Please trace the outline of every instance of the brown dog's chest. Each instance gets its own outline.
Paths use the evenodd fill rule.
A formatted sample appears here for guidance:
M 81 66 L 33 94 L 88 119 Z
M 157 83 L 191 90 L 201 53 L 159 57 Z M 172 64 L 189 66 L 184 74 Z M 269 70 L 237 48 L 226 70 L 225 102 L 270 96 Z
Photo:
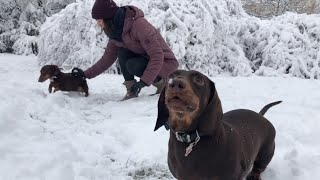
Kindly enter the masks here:
M 237 180 L 245 175 L 242 173 L 244 172 L 243 165 L 241 165 L 241 159 L 242 159 L 240 151 L 234 151 L 234 147 L 229 147 L 228 144 L 230 143 L 222 142 L 217 142 L 212 139 L 204 139 L 200 140 L 189 155 L 185 158 L 185 151 L 188 144 L 182 143 L 177 141 L 174 137 L 170 137 L 169 144 L 168 161 L 170 170 L 174 176 L 178 179 L 189 180 L 202 179 L 231 180 Z

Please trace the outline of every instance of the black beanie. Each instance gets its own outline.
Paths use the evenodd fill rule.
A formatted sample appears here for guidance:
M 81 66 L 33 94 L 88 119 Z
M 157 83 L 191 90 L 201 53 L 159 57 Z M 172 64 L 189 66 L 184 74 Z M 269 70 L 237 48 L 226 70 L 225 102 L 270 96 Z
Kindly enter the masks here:
M 113 0 L 96 0 L 93 6 L 92 11 L 92 18 L 95 19 L 112 19 L 119 7 L 116 4 Z

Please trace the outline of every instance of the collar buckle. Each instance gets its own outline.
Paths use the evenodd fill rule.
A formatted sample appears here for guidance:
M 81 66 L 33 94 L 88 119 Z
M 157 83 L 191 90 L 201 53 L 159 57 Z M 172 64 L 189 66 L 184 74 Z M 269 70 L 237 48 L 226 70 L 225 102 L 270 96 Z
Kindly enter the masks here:
M 191 136 L 189 134 L 181 132 L 175 132 L 176 138 L 178 141 L 183 142 L 190 143 L 191 141 Z
M 186 148 L 185 157 L 187 157 L 192 151 L 194 146 L 195 147 L 196 146 L 200 139 L 200 137 L 197 131 L 196 132 L 197 136 L 193 142 L 189 144 L 190 145 Z
M 197 130 L 195 132 L 190 134 L 182 132 L 175 132 L 176 138 L 177 140 L 181 142 L 190 143 L 194 141 L 198 141 L 200 140 L 200 136 Z

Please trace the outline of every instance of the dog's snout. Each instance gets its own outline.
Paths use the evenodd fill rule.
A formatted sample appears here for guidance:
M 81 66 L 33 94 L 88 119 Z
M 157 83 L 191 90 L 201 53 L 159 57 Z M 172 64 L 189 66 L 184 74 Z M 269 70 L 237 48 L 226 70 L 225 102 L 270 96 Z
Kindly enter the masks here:
M 41 76 L 38 78 L 38 82 L 44 82 L 43 78 Z
M 172 79 L 171 83 L 170 81 L 169 84 L 169 88 L 179 90 L 185 89 L 186 87 L 186 82 L 182 79 Z

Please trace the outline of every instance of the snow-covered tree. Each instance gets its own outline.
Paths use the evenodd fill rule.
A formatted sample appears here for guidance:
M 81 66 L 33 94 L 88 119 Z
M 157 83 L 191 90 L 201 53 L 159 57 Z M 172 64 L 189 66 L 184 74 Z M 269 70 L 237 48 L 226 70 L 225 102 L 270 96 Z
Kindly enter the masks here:
M 261 21 L 259 24 L 253 23 L 249 26 L 246 31 L 242 31 L 240 38 L 243 42 L 244 48 L 246 55 L 252 63 L 252 68 L 256 74 L 263 75 L 271 75 L 290 74 L 294 76 L 303 78 L 320 79 L 320 15 L 305 15 L 307 14 L 300 15 L 293 13 L 287 13 L 268 21 Z
M 67 5 L 72 3 L 76 1 L 74 0 L 46 0 L 45 8 L 50 14 L 54 14 L 59 12 L 67 6 Z
M 59 11 L 68 4 L 76 0 L 57 1 L 55 0 L 1 0 L 0 3 L 0 52 L 8 52 L 18 54 L 22 54 L 26 55 L 33 54 L 38 54 L 38 40 L 39 30 L 41 26 L 44 22 L 47 16 Z
M 242 0 L 243 4 L 244 4 L 244 8 L 249 14 L 262 18 L 269 18 L 271 17 L 280 15 L 285 13 L 286 12 L 295 12 L 300 14 L 304 13 L 309 14 L 313 14 L 320 13 L 320 0 Z
M 42 64 L 55 64 L 69 68 L 76 66 L 85 66 L 94 63 L 104 52 L 103 48 L 106 46 L 107 42 L 106 36 L 103 35 L 96 25 L 95 21 L 91 17 L 91 8 L 93 4 L 93 1 L 88 1 L 81 1 L 69 5 L 59 13 L 54 15 L 47 20 L 42 27 L 39 42 L 40 53 L 39 54 L 39 59 Z

